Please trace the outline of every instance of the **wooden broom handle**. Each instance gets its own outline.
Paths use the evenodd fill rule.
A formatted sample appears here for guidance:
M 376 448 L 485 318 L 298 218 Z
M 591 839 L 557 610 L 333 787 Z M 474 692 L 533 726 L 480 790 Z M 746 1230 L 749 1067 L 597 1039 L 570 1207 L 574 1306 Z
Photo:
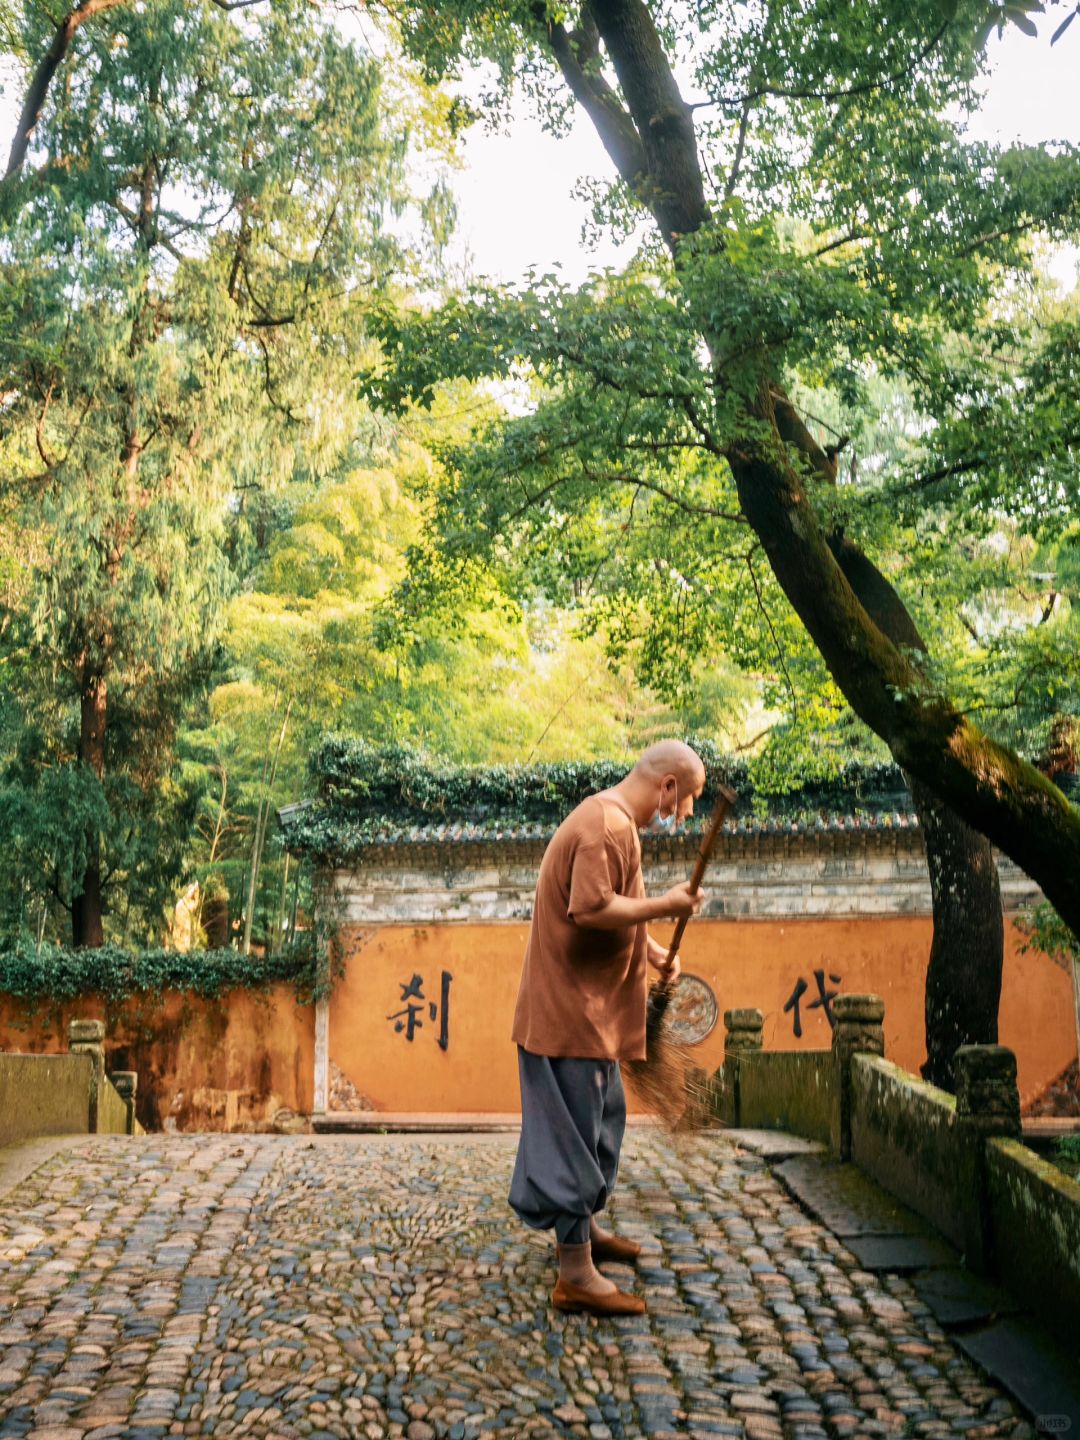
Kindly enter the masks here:
M 694 870 L 690 882 L 689 891 L 692 896 L 698 892 L 719 831 L 726 817 L 736 802 L 737 797 L 734 791 L 720 783 L 714 808 L 708 827 L 703 836 Z M 678 921 L 667 955 L 667 964 L 671 964 L 677 954 L 689 919 L 689 915 L 683 915 Z M 660 984 L 667 984 L 671 981 L 661 980 Z

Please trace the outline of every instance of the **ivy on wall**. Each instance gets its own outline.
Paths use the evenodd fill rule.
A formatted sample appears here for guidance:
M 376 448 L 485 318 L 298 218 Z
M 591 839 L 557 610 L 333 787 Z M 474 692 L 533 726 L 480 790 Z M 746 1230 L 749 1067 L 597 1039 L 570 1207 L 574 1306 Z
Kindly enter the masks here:
M 246 955 L 234 949 L 180 951 L 161 948 L 131 951 L 111 943 L 99 948 L 72 948 L 24 943 L 0 950 L 0 992 L 18 1000 L 63 1004 L 92 994 L 108 1003 L 117 1003 L 136 995 L 161 995 L 167 991 L 189 992 L 211 999 L 233 988 L 262 989 L 276 983 L 291 983 L 300 1003 L 311 1003 L 324 995 L 328 982 L 325 966 L 318 966 L 316 946 L 305 937 L 304 941 L 279 950 L 269 956 Z
M 624 761 L 566 762 L 520 766 L 454 766 L 403 746 L 376 747 L 354 737 L 325 735 L 310 757 L 309 769 L 318 799 L 340 811 L 397 822 L 474 821 L 498 818 L 520 822 L 558 822 L 584 798 L 621 780 L 630 766 Z M 741 809 L 776 815 L 819 809 L 849 812 L 856 801 L 861 809 L 908 808 L 908 789 L 896 765 L 851 764 L 832 779 L 800 783 L 798 777 L 784 794 L 758 792 L 747 760 L 721 753 L 713 742 L 690 736 L 688 741 L 706 764 L 706 790 L 698 810 L 710 807 L 719 781 L 737 789 Z

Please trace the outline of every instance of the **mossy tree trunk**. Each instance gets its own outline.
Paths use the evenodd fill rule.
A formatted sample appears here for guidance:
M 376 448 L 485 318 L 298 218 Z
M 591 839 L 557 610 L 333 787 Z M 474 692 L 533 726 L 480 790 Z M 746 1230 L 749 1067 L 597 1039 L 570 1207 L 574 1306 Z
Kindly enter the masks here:
M 921 1073 L 932 1083 L 950 1092 L 954 1091 L 953 1058 L 959 1045 L 997 1043 L 1004 944 L 1004 929 L 999 878 L 991 844 L 938 799 L 929 788 L 909 774 L 908 778 L 925 843 L 933 906 L 933 931 L 925 991 L 925 1023 L 927 1058 Z M 866 613 L 893 644 L 914 656 L 927 656 L 926 643 L 898 593 L 859 547 L 841 533 L 830 536 L 830 549 Z
M 928 1081 L 951 1092 L 955 1090 L 953 1063 L 956 1049 L 963 1044 L 997 1044 L 1004 943 L 1004 925 L 997 869 L 989 842 L 959 819 L 916 779 L 911 787 L 926 845 L 933 904 L 934 926 L 926 983 L 925 1010 L 927 1057 L 921 1072 Z

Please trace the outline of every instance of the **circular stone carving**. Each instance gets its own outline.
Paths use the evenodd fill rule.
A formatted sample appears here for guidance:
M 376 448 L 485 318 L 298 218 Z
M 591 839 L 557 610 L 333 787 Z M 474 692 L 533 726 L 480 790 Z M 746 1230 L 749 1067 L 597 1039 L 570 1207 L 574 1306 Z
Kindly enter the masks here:
M 667 1028 L 672 1039 L 681 1044 L 690 1046 L 702 1042 L 715 1028 L 719 1015 L 719 1007 L 715 994 L 707 982 L 695 975 L 683 972 L 672 992 L 667 1015 Z

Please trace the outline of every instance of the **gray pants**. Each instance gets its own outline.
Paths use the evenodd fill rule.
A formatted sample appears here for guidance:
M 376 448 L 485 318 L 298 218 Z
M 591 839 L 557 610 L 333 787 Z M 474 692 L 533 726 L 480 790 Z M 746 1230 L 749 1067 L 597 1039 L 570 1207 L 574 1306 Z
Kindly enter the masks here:
M 522 1129 L 508 1201 L 525 1224 L 535 1229 L 554 1229 L 559 1243 L 578 1244 L 589 1240 L 589 1218 L 604 1208 L 615 1186 L 627 1108 L 617 1061 L 537 1056 L 519 1047 L 519 1069 L 522 1103 Z

